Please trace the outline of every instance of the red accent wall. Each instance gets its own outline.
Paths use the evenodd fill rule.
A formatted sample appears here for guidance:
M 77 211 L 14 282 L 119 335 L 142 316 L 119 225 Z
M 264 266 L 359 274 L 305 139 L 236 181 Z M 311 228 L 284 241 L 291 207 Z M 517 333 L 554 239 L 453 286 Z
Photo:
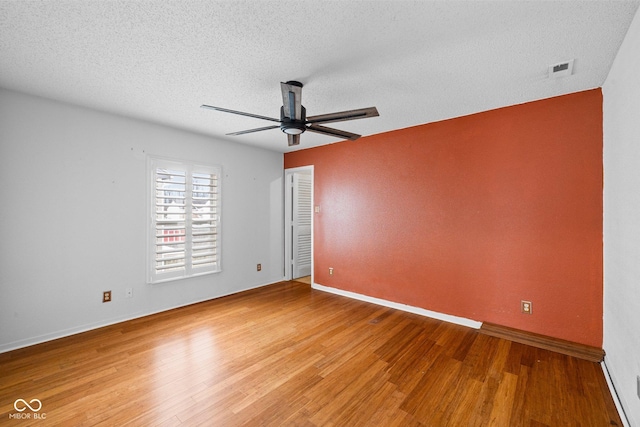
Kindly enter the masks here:
M 285 154 L 285 168 L 314 165 L 315 203 L 322 211 L 315 214 L 315 283 L 470 319 L 490 322 L 598 347 L 602 346 L 603 267 L 602 200 L 603 179 L 602 90 L 596 89 L 395 131 Z M 520 313 L 520 300 L 532 301 L 533 315 Z M 334 268 L 334 275 L 328 275 L 329 266 Z

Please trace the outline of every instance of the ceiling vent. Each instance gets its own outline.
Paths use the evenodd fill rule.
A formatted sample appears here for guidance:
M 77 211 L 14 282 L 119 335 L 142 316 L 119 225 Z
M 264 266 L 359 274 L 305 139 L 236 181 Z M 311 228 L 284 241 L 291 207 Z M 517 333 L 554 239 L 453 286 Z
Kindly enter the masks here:
M 563 62 L 549 66 L 548 74 L 549 78 L 557 78 L 572 75 L 573 71 L 574 60 L 572 60 Z

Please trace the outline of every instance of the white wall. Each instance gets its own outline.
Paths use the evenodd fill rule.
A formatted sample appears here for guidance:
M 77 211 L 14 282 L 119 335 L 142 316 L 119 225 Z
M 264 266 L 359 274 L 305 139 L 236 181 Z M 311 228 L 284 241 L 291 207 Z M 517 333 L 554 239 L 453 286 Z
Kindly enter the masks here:
M 209 138 L 153 124 L 72 106 L 0 89 L 0 352 L 65 335 L 278 281 L 283 278 L 283 154 Z M 222 273 L 156 285 L 146 284 L 146 204 L 147 198 L 146 155 L 153 155 L 222 165 Z M 102 293 L 111 289 L 113 302 L 102 304 Z M 125 299 L 125 290 L 133 287 L 133 298 Z M 262 272 L 256 272 L 256 263 L 262 263 Z
M 604 102 L 604 265 L 605 272 L 604 337 L 605 361 L 627 416 L 632 426 L 640 426 L 640 399 L 636 393 L 636 376 L 640 374 L 640 78 L 640 13 L 636 15 L 603 88 Z

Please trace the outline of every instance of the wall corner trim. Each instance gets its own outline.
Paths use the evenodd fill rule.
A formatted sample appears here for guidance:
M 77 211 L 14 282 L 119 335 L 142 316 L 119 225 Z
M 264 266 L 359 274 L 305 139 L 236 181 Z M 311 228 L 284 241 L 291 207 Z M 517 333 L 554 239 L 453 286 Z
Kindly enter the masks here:
M 623 423 L 624 427 L 631 427 L 630 423 L 619 396 L 615 386 L 613 378 L 606 364 L 606 360 L 603 360 L 600 364 L 602 368 L 605 379 L 611 395 L 617 410 Z
M 421 308 L 377 298 L 340 289 L 329 287 L 315 283 L 313 283 L 311 288 L 318 290 L 366 302 L 399 310 L 427 317 L 467 327 L 475 329 L 480 329 L 483 323 L 465 318 L 446 314 L 432 311 Z
M 598 363 L 603 362 L 605 353 L 603 349 L 560 339 L 507 327 L 485 322 L 480 329 L 481 333 L 492 336 L 509 340 L 523 344 L 552 351 L 563 354 Z

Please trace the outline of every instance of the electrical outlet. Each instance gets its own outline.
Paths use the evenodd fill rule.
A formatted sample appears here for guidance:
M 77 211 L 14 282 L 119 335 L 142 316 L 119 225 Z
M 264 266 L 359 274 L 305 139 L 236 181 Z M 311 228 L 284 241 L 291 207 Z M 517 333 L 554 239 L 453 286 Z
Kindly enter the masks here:
M 261 271 L 262 267 L 260 263 L 258 264 L 257 265 L 257 271 Z
M 331 266 L 329 269 L 329 275 L 333 275 L 333 272 L 334 270 Z
M 126 294 L 126 298 L 132 298 L 133 294 L 132 296 L 133 291 L 132 288 L 126 288 L 125 292 Z
M 103 303 L 112 301 L 111 300 L 111 291 L 104 291 L 103 294 Z
M 530 301 L 526 301 L 522 300 L 521 303 L 521 312 L 524 314 L 532 314 L 532 304 Z

